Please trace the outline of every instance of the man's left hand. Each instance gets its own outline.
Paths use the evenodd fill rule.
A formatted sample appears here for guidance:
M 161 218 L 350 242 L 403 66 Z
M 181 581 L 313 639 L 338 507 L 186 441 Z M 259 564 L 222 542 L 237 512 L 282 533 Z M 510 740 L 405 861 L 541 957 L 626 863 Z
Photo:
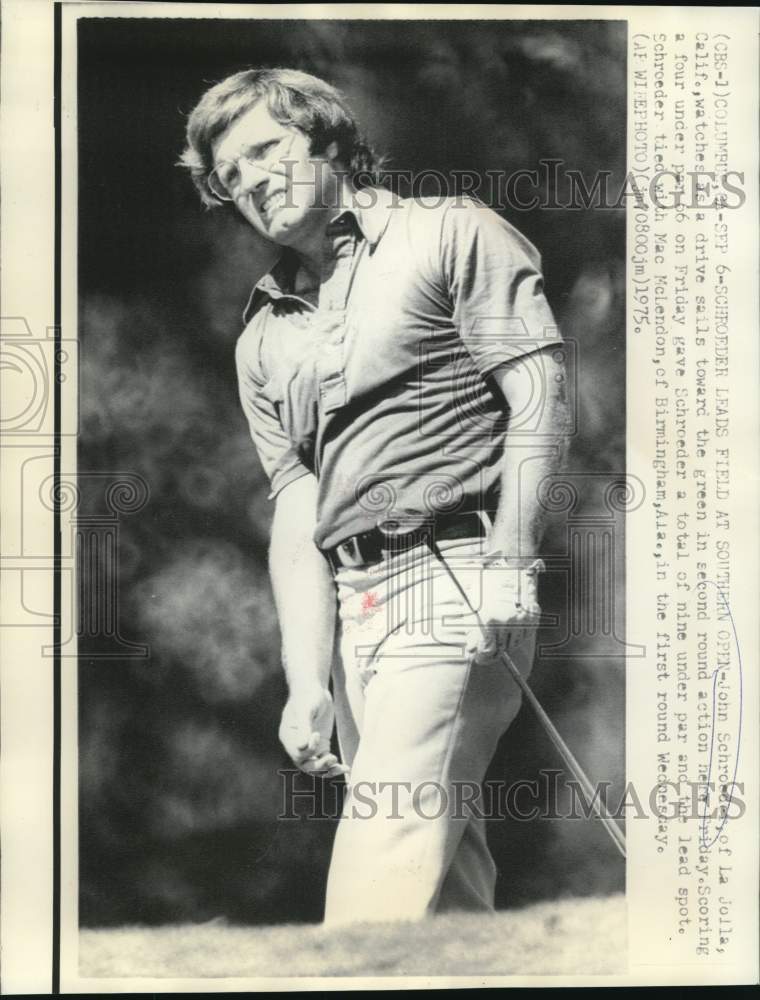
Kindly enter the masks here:
M 516 649 L 537 626 L 541 612 L 537 597 L 538 574 L 545 568 L 541 560 L 536 560 L 528 567 L 517 566 L 504 559 L 496 559 L 486 564 L 483 569 L 481 588 L 482 597 L 479 616 L 482 627 L 474 628 L 469 635 L 466 648 L 476 663 L 490 662 L 498 656 L 501 650 L 507 652 Z

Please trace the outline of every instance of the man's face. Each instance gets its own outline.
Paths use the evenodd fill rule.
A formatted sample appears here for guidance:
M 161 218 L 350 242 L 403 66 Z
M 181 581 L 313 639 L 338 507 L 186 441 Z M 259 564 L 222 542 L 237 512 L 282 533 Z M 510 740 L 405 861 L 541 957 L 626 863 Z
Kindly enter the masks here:
M 278 244 L 298 249 L 299 243 L 307 241 L 323 222 L 325 214 L 337 201 L 337 179 L 325 156 L 313 156 L 310 152 L 310 139 L 294 126 L 283 125 L 273 119 L 264 103 L 260 101 L 231 125 L 212 145 L 216 177 L 224 179 L 239 211 L 261 235 Z

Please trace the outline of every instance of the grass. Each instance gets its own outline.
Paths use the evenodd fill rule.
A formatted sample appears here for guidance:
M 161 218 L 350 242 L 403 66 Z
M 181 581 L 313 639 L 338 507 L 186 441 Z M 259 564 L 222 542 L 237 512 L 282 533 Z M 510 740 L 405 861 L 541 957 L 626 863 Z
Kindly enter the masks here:
M 80 937 L 80 975 L 86 977 L 173 977 L 180 978 L 302 976 L 455 976 L 612 974 L 626 970 L 626 909 L 623 895 L 609 897 L 561 900 L 488 916 L 459 914 L 442 916 L 419 923 L 365 924 L 329 931 L 319 925 L 299 924 L 259 927 L 236 927 L 217 920 L 205 924 L 82 930 Z

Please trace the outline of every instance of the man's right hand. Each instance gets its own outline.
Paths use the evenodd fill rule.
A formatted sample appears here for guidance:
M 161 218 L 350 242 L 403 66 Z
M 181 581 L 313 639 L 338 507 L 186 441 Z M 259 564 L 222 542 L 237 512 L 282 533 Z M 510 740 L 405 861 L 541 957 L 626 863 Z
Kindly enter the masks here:
M 331 695 L 327 688 L 315 687 L 313 689 L 292 692 L 283 710 L 279 731 L 280 741 L 295 765 L 304 772 L 329 777 L 348 773 L 349 768 L 342 764 L 330 750 L 330 743 L 334 722 L 334 709 Z

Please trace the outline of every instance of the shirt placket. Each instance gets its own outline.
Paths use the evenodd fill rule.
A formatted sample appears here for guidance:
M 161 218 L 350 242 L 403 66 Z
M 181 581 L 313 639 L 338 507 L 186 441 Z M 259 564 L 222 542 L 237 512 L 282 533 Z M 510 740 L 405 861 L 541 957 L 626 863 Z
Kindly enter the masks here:
M 320 320 L 324 330 L 317 366 L 319 382 L 320 403 L 323 413 L 329 413 L 345 405 L 347 401 L 347 389 L 345 377 L 345 358 L 346 312 L 353 276 L 360 252 L 357 245 L 357 238 L 342 225 L 338 234 L 328 231 L 324 248 L 318 307 Z

